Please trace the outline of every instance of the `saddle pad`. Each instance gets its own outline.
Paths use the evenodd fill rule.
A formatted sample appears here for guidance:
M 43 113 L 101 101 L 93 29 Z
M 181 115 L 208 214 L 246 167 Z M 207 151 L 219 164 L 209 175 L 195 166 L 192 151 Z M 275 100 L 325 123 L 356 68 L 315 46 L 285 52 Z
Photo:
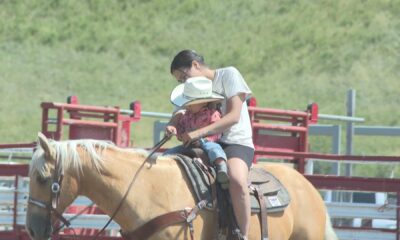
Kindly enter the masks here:
M 287 207 L 290 202 L 290 195 L 286 189 L 275 176 L 268 172 L 263 169 L 257 168 L 253 168 L 250 173 L 251 186 L 250 189 L 255 187 L 259 189 L 264 196 L 265 204 L 268 213 L 283 211 Z M 253 213 L 257 213 L 260 212 L 260 205 L 257 199 L 254 195 L 254 191 L 250 191 L 251 197 L 251 208 Z
M 207 208 L 213 208 L 212 203 L 211 189 L 209 180 L 207 175 L 203 171 L 200 165 L 194 159 L 184 155 L 179 154 L 172 157 L 182 166 L 186 173 L 190 181 L 196 196 L 198 202 L 202 200 L 207 200 Z M 213 168 L 209 168 L 209 171 L 215 176 L 215 171 Z

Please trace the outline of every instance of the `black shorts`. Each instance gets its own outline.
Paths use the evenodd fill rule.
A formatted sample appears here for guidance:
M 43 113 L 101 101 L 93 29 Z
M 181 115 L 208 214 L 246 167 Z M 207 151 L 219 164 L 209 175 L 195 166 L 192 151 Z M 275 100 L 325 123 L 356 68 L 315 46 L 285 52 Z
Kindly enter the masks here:
M 221 146 L 225 152 L 228 160 L 231 158 L 240 158 L 247 164 L 249 171 L 252 164 L 254 156 L 254 149 L 250 147 L 238 144 L 228 144 L 220 142 L 218 142 Z

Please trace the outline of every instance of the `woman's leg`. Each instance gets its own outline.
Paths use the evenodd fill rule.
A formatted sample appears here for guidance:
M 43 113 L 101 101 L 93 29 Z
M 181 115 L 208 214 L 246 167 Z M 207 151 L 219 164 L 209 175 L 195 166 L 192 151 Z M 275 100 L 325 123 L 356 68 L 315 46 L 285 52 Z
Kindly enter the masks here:
M 228 161 L 228 170 L 230 179 L 229 186 L 229 190 L 236 219 L 240 229 L 243 236 L 248 237 L 250 219 L 251 215 L 250 203 L 250 199 L 248 187 L 248 167 L 246 163 L 242 159 L 238 158 L 230 158 Z

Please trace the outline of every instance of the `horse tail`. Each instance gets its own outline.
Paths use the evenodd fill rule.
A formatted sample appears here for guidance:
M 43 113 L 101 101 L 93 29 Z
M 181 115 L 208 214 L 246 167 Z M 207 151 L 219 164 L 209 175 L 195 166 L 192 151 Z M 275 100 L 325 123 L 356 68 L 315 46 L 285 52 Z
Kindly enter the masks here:
M 324 239 L 327 240 L 338 240 L 338 238 L 336 234 L 333 229 L 329 214 L 326 211 L 326 220 L 325 235 Z

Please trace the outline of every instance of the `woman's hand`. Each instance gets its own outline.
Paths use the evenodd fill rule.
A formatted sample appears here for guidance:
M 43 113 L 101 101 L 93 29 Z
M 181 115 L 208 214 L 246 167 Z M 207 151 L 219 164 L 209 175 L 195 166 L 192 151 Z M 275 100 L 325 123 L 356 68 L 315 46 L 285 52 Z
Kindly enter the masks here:
M 185 147 L 187 147 L 193 142 L 199 139 L 201 137 L 194 131 L 192 132 L 186 132 L 182 134 L 182 142 Z

